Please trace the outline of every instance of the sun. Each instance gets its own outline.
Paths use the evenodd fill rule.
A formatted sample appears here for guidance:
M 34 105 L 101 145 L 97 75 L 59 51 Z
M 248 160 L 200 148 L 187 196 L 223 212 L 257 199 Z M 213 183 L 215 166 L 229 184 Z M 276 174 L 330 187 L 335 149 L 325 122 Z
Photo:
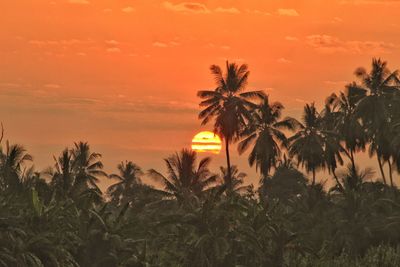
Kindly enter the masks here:
M 212 132 L 208 131 L 202 131 L 195 135 L 193 139 L 192 140 L 192 150 L 198 152 L 206 152 L 210 153 L 219 154 L 222 146 L 220 137 Z

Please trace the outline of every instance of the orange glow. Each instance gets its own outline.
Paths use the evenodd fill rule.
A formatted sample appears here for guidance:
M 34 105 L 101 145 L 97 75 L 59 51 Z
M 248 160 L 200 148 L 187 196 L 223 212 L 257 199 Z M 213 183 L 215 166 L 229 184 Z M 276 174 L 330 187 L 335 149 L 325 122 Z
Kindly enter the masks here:
M 203 131 L 197 134 L 196 134 L 192 140 L 192 150 L 196 151 L 197 152 L 207 152 L 217 154 L 221 151 L 221 141 L 220 137 L 212 132 L 208 131 Z

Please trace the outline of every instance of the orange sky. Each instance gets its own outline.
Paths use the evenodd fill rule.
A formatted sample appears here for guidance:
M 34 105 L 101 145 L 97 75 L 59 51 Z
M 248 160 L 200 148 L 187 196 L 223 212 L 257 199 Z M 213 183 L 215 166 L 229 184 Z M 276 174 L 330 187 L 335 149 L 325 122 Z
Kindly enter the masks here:
M 122 160 L 132 160 L 146 169 L 161 166 L 163 157 L 183 147 L 189 147 L 193 135 L 201 129 L 197 120 L 198 104 L 196 93 L 199 89 L 213 89 L 214 85 L 208 69 L 210 64 L 223 64 L 226 59 L 249 64 L 251 72 L 249 89 L 263 89 L 286 106 L 286 115 L 298 116 L 305 102 L 316 101 L 319 105 L 330 92 L 342 89 L 345 83 L 353 80 L 353 70 L 360 65 L 368 67 L 373 56 L 385 58 L 392 69 L 400 66 L 400 0 L 299 0 L 293 1 L 268 0 L 162 1 L 140 0 L 15 0 L 0 2 L 0 119 L 6 127 L 6 138 L 25 145 L 34 156 L 38 167 L 43 168 L 52 163 L 52 156 L 76 140 L 88 140 L 95 150 L 102 153 L 109 170 Z M 245 157 L 238 159 L 234 155 L 233 162 L 241 164 L 241 169 L 248 170 Z M 215 156 L 215 165 L 221 164 L 224 159 L 222 154 Z

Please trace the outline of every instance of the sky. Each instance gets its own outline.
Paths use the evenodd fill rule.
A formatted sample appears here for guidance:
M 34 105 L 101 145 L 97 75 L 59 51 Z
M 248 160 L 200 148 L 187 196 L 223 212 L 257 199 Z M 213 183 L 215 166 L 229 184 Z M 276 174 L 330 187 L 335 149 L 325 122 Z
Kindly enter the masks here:
M 321 108 L 327 95 L 343 90 L 345 84 L 354 80 L 354 70 L 361 65 L 369 68 L 372 57 L 380 57 L 388 61 L 390 69 L 400 68 L 400 0 L 225 0 L 204 1 L 102 0 L 15 0 L 0 2 L 0 118 L 5 128 L 5 138 L 14 143 L 23 144 L 34 157 L 36 168 L 41 169 L 53 164 L 52 156 L 60 153 L 63 148 L 78 140 L 88 141 L 94 151 L 102 153 L 108 171 L 112 172 L 121 160 L 132 160 L 146 170 L 150 168 L 163 169 L 163 158 L 183 148 L 189 148 L 193 136 L 201 130 L 212 130 L 212 126 L 201 126 L 197 116 L 199 109 L 196 91 L 216 88 L 208 67 L 213 64 L 224 65 L 225 61 L 248 64 L 250 69 L 248 90 L 265 90 L 273 101 L 280 101 L 285 107 L 285 115 L 300 118 L 304 103 L 315 102 Z M 249 182 L 258 181 L 255 171 L 248 168 L 246 157 L 233 152 L 233 163 L 250 174 Z M 213 155 L 213 169 L 224 163 L 224 154 Z

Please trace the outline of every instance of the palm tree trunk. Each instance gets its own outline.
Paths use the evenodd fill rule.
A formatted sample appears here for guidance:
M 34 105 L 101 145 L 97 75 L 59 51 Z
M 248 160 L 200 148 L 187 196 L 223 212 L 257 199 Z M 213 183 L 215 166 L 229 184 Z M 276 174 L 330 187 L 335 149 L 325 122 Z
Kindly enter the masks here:
M 312 185 L 315 185 L 315 181 L 316 177 L 315 169 L 314 167 L 312 171 L 313 175 Z
M 352 169 L 355 174 L 356 172 L 356 168 L 354 156 L 354 153 L 351 149 L 350 151 L 350 158 L 352 166 Z
M 337 176 L 335 170 L 332 170 L 332 172 L 337 184 L 339 187 L 340 191 L 344 192 L 344 189 Z
M 394 186 L 393 182 L 392 169 L 392 165 L 390 159 L 388 160 L 389 174 L 390 182 L 392 189 Z
M 231 178 L 231 166 L 230 159 L 229 146 L 229 142 L 228 138 L 225 138 L 226 151 L 227 167 L 227 174 L 228 182 L 230 183 L 232 179 Z
M 387 185 L 387 183 L 383 168 L 381 160 L 380 155 L 381 154 L 377 153 L 377 158 L 379 167 L 382 177 L 383 180 L 385 185 Z

